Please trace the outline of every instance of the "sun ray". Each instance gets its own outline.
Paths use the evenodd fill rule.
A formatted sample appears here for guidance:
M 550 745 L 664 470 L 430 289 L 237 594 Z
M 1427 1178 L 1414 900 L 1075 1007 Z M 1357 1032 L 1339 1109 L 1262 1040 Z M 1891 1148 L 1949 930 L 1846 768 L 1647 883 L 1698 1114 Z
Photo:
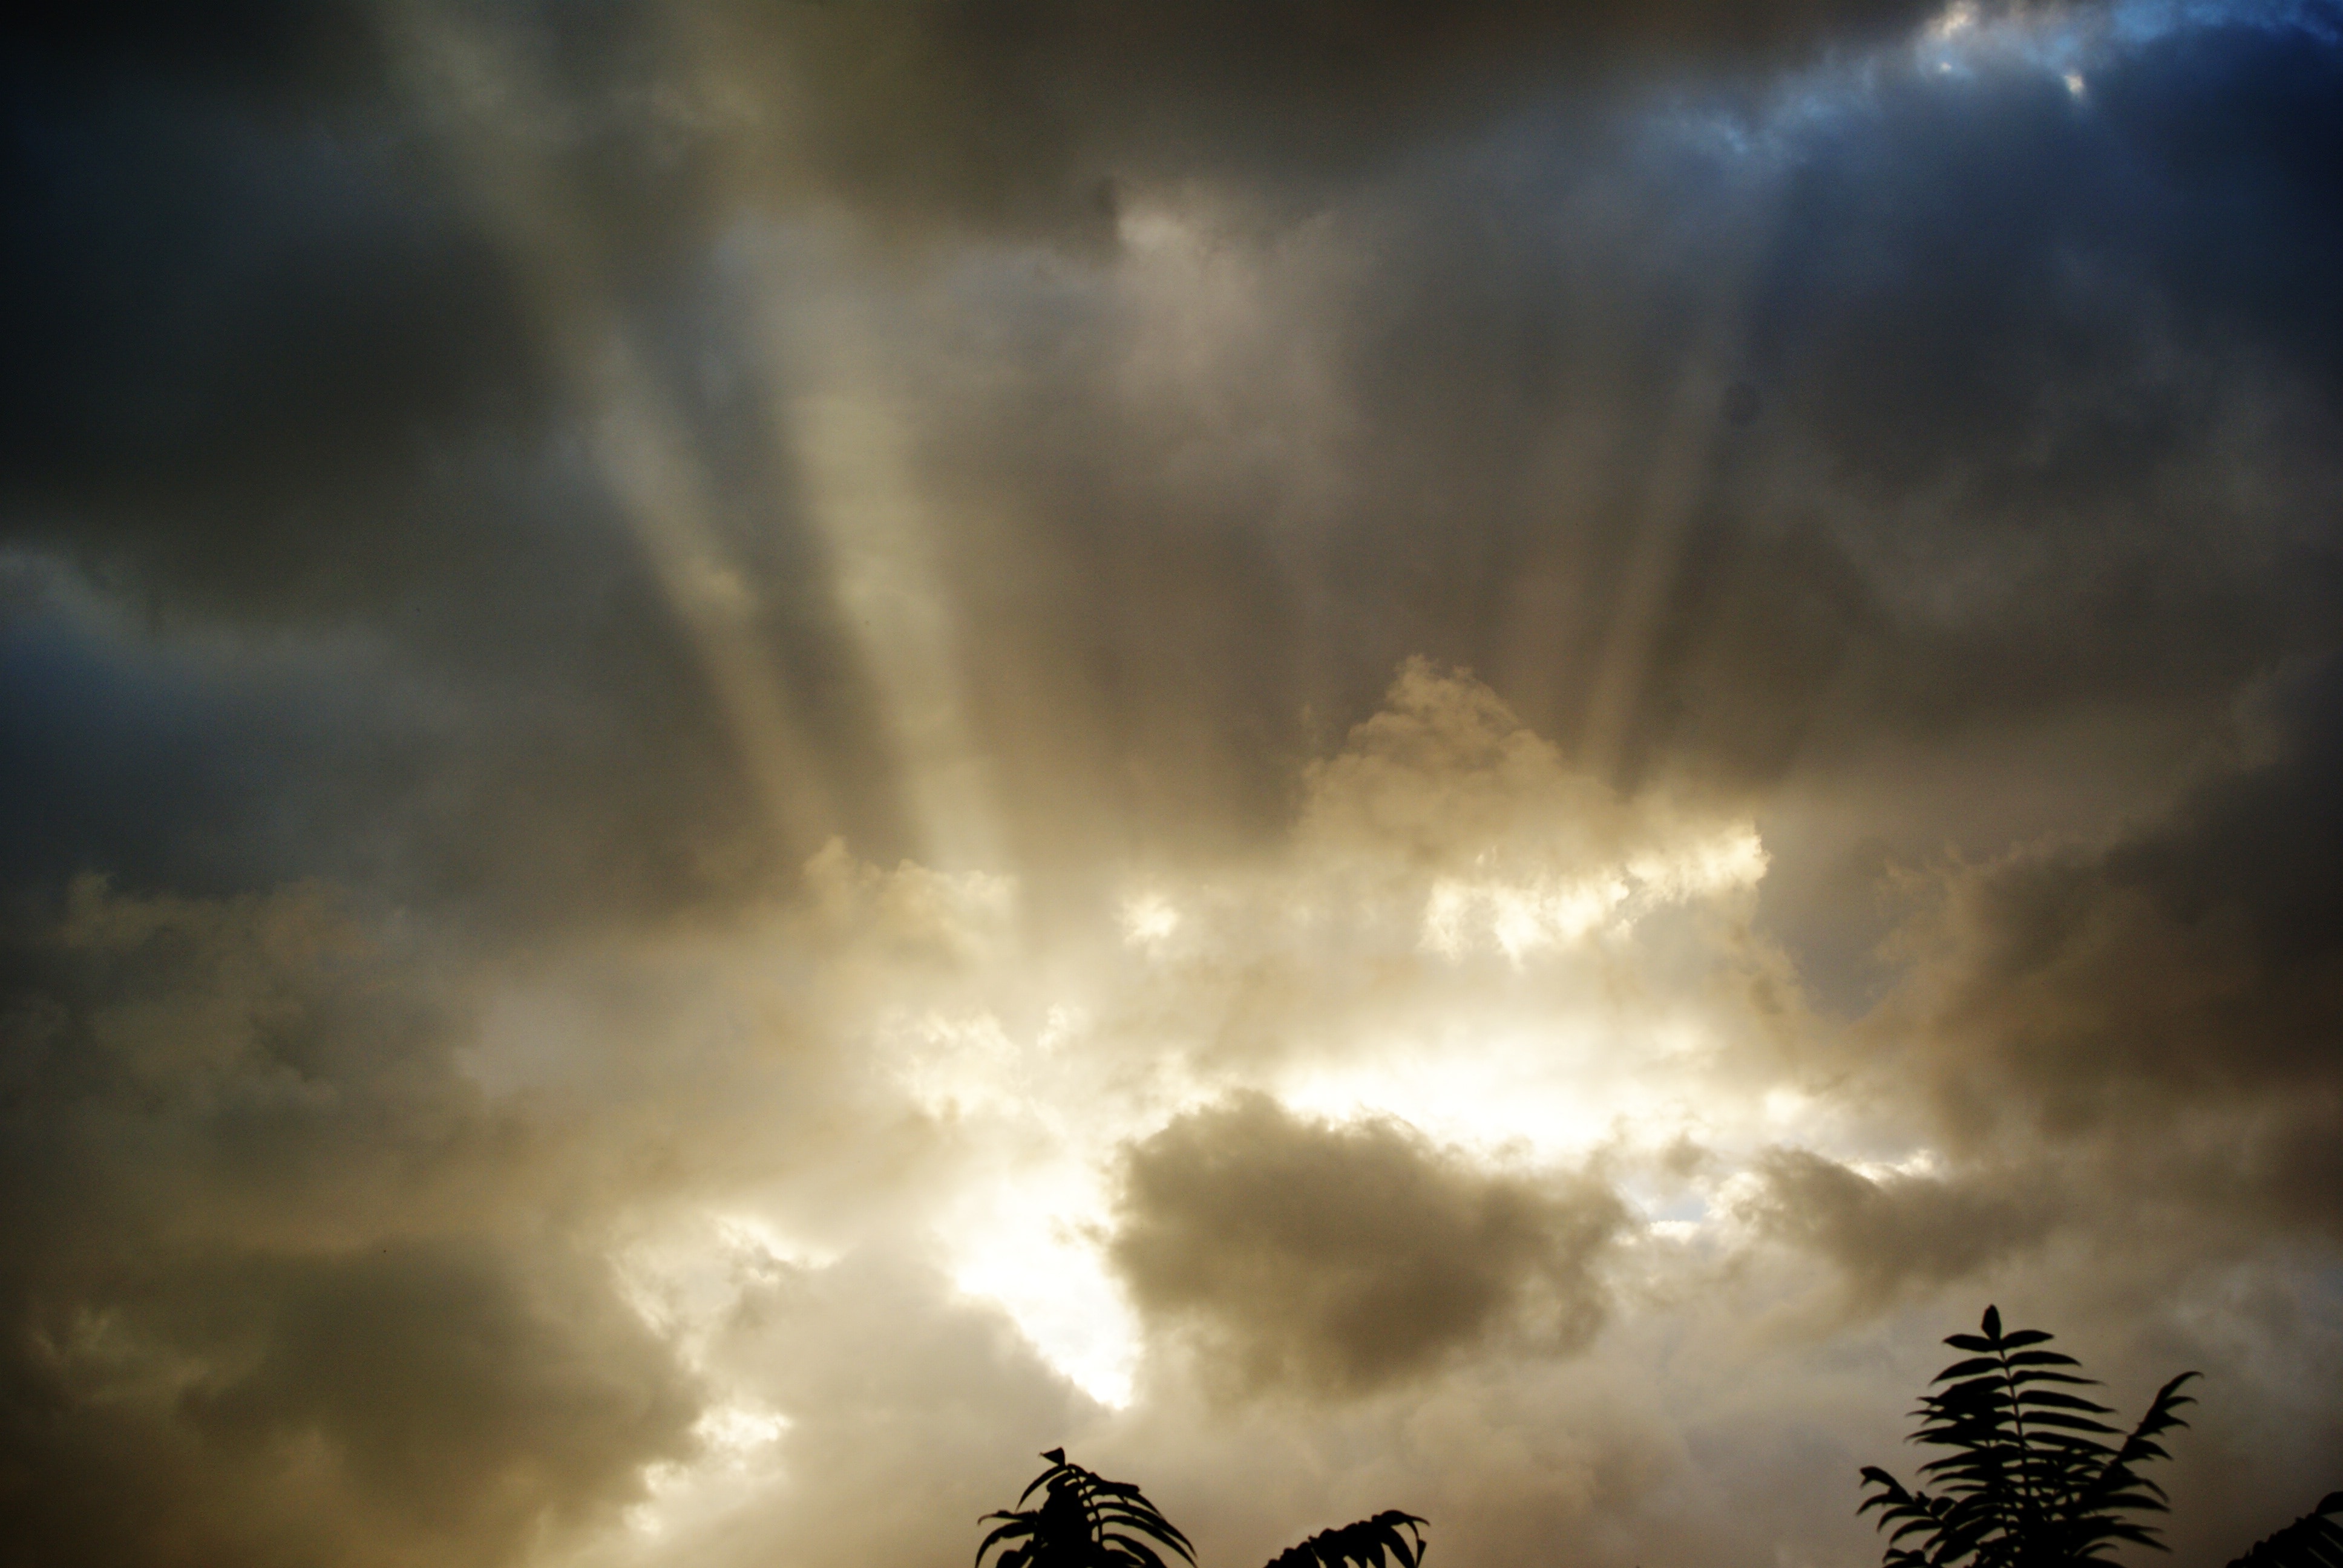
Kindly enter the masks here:
M 765 639 L 763 593 L 716 527 L 708 477 L 681 419 L 635 348 L 598 261 L 603 248 L 585 203 L 568 190 L 540 147 L 543 127 L 558 123 L 558 102 L 524 50 L 487 25 L 422 0 L 393 0 L 379 14 L 411 96 L 448 138 L 447 161 L 469 185 L 477 214 L 508 256 L 542 343 L 588 415 L 594 457 L 616 496 L 671 611 L 689 638 L 775 835 L 784 846 L 818 844 L 833 813 Z

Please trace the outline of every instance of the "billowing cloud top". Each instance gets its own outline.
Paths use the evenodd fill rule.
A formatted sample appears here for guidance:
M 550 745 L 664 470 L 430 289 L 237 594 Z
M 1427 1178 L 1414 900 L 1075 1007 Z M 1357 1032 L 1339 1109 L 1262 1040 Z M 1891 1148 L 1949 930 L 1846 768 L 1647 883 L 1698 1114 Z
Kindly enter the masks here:
M 2343 1482 L 2343 19 L 2331 5 L 1103 5 L 1056 0 L 568 6 L 402 4 L 104 9 L 10 31 L 0 266 L 0 1498 L 26 1562 L 502 1564 L 955 1563 L 1049 1447 L 1141 1483 L 1218 1563 L 1388 1506 L 1427 1515 L 1443 1561 L 1855 1564 L 1880 1549 L 1853 1509 L 1858 1464 L 1890 1461 L 1936 1341 L 1993 1302 L 2084 1355 L 2124 1411 L 2184 1365 L 2207 1373 L 2168 1476 L 2181 1554 L 2233 1553 Z

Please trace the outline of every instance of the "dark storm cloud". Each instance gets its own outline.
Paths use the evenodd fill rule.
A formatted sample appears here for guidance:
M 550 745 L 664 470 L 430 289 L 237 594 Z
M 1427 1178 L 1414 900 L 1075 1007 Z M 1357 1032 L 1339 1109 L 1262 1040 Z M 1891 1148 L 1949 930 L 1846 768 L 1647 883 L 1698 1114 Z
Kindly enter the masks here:
M 1153 307 L 1175 323 L 1191 288 L 1195 325 L 1152 338 L 1083 290 L 989 273 L 951 297 L 981 393 L 940 410 L 936 468 L 1016 508 L 953 535 L 986 692 L 1034 684 L 1013 661 L 1036 642 L 1085 677 L 1057 711 L 1111 710 L 1109 743 L 1141 753 L 1141 789 L 1217 789 L 1216 806 L 1275 820 L 1305 705 L 1339 726 L 1369 711 L 1391 668 L 1415 653 L 1473 668 L 1544 732 L 1605 769 L 1698 772 L 1745 789 L 1891 744 L 1936 749 L 1948 768 L 1976 741 L 2113 721 L 2197 733 L 2256 672 L 2338 636 L 2337 449 L 2328 304 L 2311 281 L 2343 258 L 2322 149 L 2335 146 L 2343 56 L 2316 26 L 2211 25 L 2143 44 L 2099 38 L 2079 97 L 2044 60 L 1981 44 L 1945 73 L 1931 56 L 1886 52 L 1845 79 L 1823 72 L 1753 103 L 1720 89 L 1590 119 L 1527 117 L 1475 146 L 1343 186 L 1309 223 L 1262 231 L 1202 203 Z M 1091 591 L 1059 603 L 1004 562 L 1070 562 Z M 1763 389 L 1758 417 L 1735 426 L 1725 403 L 1744 379 Z M 1066 773 L 1036 767 L 1013 793 L 1049 796 Z M 2098 739 L 2053 741 L 2084 769 Z
M 664 1350 L 586 1272 L 552 1257 L 518 1261 L 433 1246 L 400 1246 L 339 1255 L 216 1255 L 143 1271 L 132 1294 L 66 1297 L 45 1281 L 42 1320 L 13 1331 L 0 1440 L 6 1446 L 15 1549 L 27 1561 L 118 1563 L 292 1556 L 370 1563 L 499 1562 L 551 1526 L 597 1521 L 639 1495 L 639 1466 L 694 1451 L 687 1430 L 696 1405 Z
M 1353 1393 L 1403 1380 L 1495 1332 L 1525 1328 L 1557 1349 L 1577 1349 L 1600 1327 L 1606 1303 L 1594 1264 L 1625 1219 L 1620 1201 L 1594 1180 L 1551 1183 L 1483 1171 L 1393 1122 L 1339 1127 L 1298 1119 L 1264 1097 L 1249 1096 L 1185 1116 L 1129 1151 L 1111 1258 L 1143 1312 L 1160 1323 L 1197 1331 L 1217 1373 L 1252 1390 L 1287 1386 Z
M 379 80 L 379 60 L 362 6 L 283 0 L 230 0 L 196 15 L 166 3 L 116 2 L 48 12 L 13 22 L 6 39 L 9 58 L 55 75 L 120 75 L 144 82 L 197 76 L 240 99 L 308 105 Z
M 2030 704 L 2225 693 L 2279 656 L 2331 640 L 2338 558 L 2332 516 L 2337 311 L 2317 279 L 2343 254 L 2343 215 L 2330 196 L 2343 148 L 2343 56 L 2328 29 L 2305 24 L 2208 25 L 2085 55 L 2070 85 L 2041 63 L 1986 49 L 1947 71 L 1915 65 L 1798 134 L 1783 179 L 1778 241 L 1765 261 L 1750 326 L 1749 364 L 1778 391 L 1780 416 L 1826 455 L 1846 505 L 1875 509 L 1876 521 L 1839 529 L 1902 620 L 1906 653 L 1877 672 L 1890 700 L 1936 722 L 2019 712 Z M 2237 486 L 2240 470 L 2271 476 L 2249 494 Z
M 2057 1218 L 2057 1203 L 2034 1172 L 2015 1180 L 1896 1172 L 1868 1176 L 1808 1150 L 1772 1150 L 1756 1164 L 1762 1191 L 1745 1207 L 1745 1215 L 1774 1238 L 1820 1254 L 1840 1269 L 1851 1305 L 1866 1310 L 1883 1309 L 1905 1291 L 1934 1289 L 1976 1275 L 2012 1252 L 2042 1240 Z
M 2317 280 L 2343 241 L 2343 219 L 2329 196 L 2343 155 L 2343 117 L 2334 106 L 2343 63 L 2325 29 L 2302 25 L 2208 25 L 2077 57 L 2071 85 L 2043 62 L 1986 47 L 1948 71 L 1915 64 L 1798 134 L 1784 189 L 1781 231 L 1755 311 L 1752 363 L 1862 477 L 1896 486 L 1960 471 L 1986 503 L 2017 497 L 2084 505 L 2129 467 L 2187 461 L 2219 397 L 2252 368 L 2218 353 L 2249 347 L 2333 387 L 2338 312 Z
M 447 447 L 532 430 L 557 389 L 493 216 L 468 210 L 458 151 L 402 77 L 401 29 L 362 6 L 246 5 L 191 23 L 169 7 L 125 6 L 15 30 L 1 63 L 13 107 L 5 155 L 7 368 L 0 450 L 15 508 L 70 511 L 76 533 L 104 519 L 181 576 L 284 598 L 365 597 L 496 547 L 430 506 L 418 468 Z M 1471 126 L 1555 66 L 1630 37 L 1697 49 L 1820 34 L 1830 24 L 1912 14 L 1900 5 L 1597 6 L 1213 5 L 1159 9 L 1013 2 L 779 6 L 729 19 L 722 7 L 698 7 L 686 24 L 623 5 L 587 11 L 447 7 L 452 27 L 520 41 L 512 55 L 546 77 L 552 124 L 522 128 L 590 209 L 586 227 L 620 292 L 655 307 L 701 244 L 715 126 L 695 120 L 695 28 L 777 29 L 781 47 L 737 87 L 807 136 L 848 191 L 945 211 L 979 211 L 1104 147 L 1145 159 L 1164 177 L 1264 161 L 1361 142 L 1395 151 L 1426 127 L 1408 108 L 1442 101 Z M 1049 195 L 1097 200 L 1096 175 Z
M 1943 875 L 1933 908 L 1901 938 L 1913 962 L 1905 990 L 1882 1010 L 1888 1028 L 1925 1030 L 1924 1070 L 1948 1126 L 1973 1140 L 2015 1125 L 2104 1144 L 2114 1165 L 2182 1194 L 2262 1211 L 2273 1221 L 2336 1229 L 2343 1110 L 2335 1074 L 2343 1055 L 2343 849 L 2334 801 L 2343 794 L 2343 667 L 2331 658 L 2287 671 L 2270 684 L 2248 729 L 2253 754 L 2212 774 L 2163 813 L 2104 843 L 2030 847 Z
M 2127 708 L 2194 724 L 2268 661 L 2335 636 L 2333 309 L 2316 284 L 2334 259 L 2335 48 L 2314 26 L 2207 25 L 2145 44 L 2099 38 L 2079 99 L 2042 62 L 1980 47 L 1948 74 L 1895 52 L 1782 94 L 1691 82 L 1668 109 L 1568 87 L 1621 45 L 1745 64 L 1755 35 L 1823 37 L 1832 17 L 1468 7 L 1117 9 L 1042 5 L 797 6 L 755 15 L 449 12 L 540 67 L 548 117 L 506 130 L 577 196 L 588 270 L 718 498 L 713 528 L 760 598 L 757 633 L 837 819 L 773 850 L 704 673 L 586 438 L 592 418 L 544 336 L 542 284 L 464 179 L 463 124 L 409 94 L 393 33 L 254 11 L 241 74 L 178 46 L 173 27 L 62 33 L 18 51 L 10 183 L 5 528 L 163 624 L 357 628 L 391 652 L 344 700 L 371 711 L 377 679 L 453 700 L 388 760 L 292 763 L 315 826 L 262 825 L 304 869 L 345 875 L 343 822 L 397 842 L 413 897 L 476 902 L 523 921 L 664 909 L 768 885 L 838 828 L 880 862 L 920 850 L 779 417 L 793 389 L 739 332 L 760 287 L 710 256 L 723 220 L 794 200 L 779 169 L 801 154 L 854 198 L 1047 236 L 1127 147 L 1126 214 L 1193 198 L 1185 174 L 1212 175 L 1234 207 L 1218 252 L 1259 275 L 1264 356 L 1204 357 L 1191 386 L 1134 398 L 1131 302 L 931 252 L 883 282 L 923 301 L 881 335 L 909 377 L 977 716 L 1025 850 L 1125 843 L 1146 815 L 1208 842 L 1273 829 L 1320 722 L 1363 716 L 1401 658 L 1421 653 L 1476 669 L 1541 729 L 1607 770 L 1702 771 L 1740 789 L 1883 734 L 1938 738 Z M 1310 192 L 1307 222 L 1242 215 L 1271 178 Z M 713 42 L 740 102 L 699 81 Z M 1753 421 L 1725 417 L 1742 384 L 1761 393 Z
M 58 791 L 154 789 L 123 776 L 64 779 L 111 724 L 98 696 L 130 686 L 135 708 L 170 708 L 195 778 L 274 776 L 274 805 L 214 789 L 232 820 L 206 822 L 214 877 L 246 845 L 243 886 L 266 885 L 284 852 L 318 871 L 429 903 L 452 900 L 504 922 L 568 910 L 622 915 L 759 882 L 820 841 L 770 846 L 696 655 L 647 564 L 629 508 L 598 460 L 598 408 L 549 341 L 541 284 L 466 181 L 459 126 L 440 125 L 407 95 L 390 37 L 361 13 L 338 21 L 264 7 L 237 12 L 201 41 L 162 15 L 33 35 L 0 58 L 10 90 L 0 307 L 13 349 L 0 380 L 0 534 L 13 547 L 10 623 L 26 659 L 84 665 L 78 691 L 48 680 L 14 721 Z M 685 177 L 624 113 L 537 149 L 596 205 L 578 230 L 620 322 L 672 398 L 723 501 L 714 519 L 765 591 L 759 648 L 786 678 L 813 743 L 859 778 L 838 823 L 884 848 L 892 829 L 850 666 L 774 452 L 748 350 L 709 319 L 738 305 L 707 266 Z M 338 662 L 339 688 L 210 726 L 223 702 L 166 666 L 206 661 L 198 643 L 224 629 L 294 665 Z M 188 846 L 135 847 L 126 813 L 50 849 L 148 883 L 184 872 Z M 129 615 L 111 641 L 32 627 L 53 562 Z M 565 43 L 588 64 L 616 45 L 584 24 Z M 582 879 L 563 890 L 544 880 L 565 865 Z M 186 816 L 167 790 L 151 814 Z
M 212 1316 L 223 1340 L 196 1345 L 228 1366 L 193 1385 L 180 1402 L 185 1419 L 214 1442 L 263 1452 L 309 1433 L 321 1437 L 338 1460 L 352 1491 L 380 1513 L 426 1535 L 466 1542 L 479 1560 L 498 1560 L 551 1513 L 583 1512 L 639 1496 L 640 1465 L 692 1451 L 686 1431 L 698 1404 L 668 1352 L 593 1272 L 560 1259 L 499 1256 L 424 1245 L 233 1269 L 216 1300 L 204 1302 L 205 1279 L 164 1282 L 174 1316 Z M 531 1300 L 556 1292 L 574 1300 Z
M 394 970 L 329 894 L 312 887 L 225 900 L 124 897 L 84 879 L 56 925 L 12 933 L 0 1005 L 0 1462 L 17 1545 L 32 1560 L 105 1563 L 290 1556 L 367 1563 L 498 1562 L 543 1529 L 599 1517 L 637 1496 L 643 1463 L 689 1454 L 698 1390 L 619 1298 L 607 1269 L 524 1195 L 538 1186 L 531 1130 L 491 1113 L 449 1066 L 447 1021 L 418 954 Z
M 32 557 L 1 565 L 0 662 L 11 695 L 0 722 L 11 765 L 0 775 L 0 801 L 32 828 L 0 849 L 0 872 L 15 890 L 51 899 L 71 875 L 98 869 L 134 888 L 230 894 L 305 876 L 327 876 L 379 903 L 462 907 L 496 927 L 534 926 L 564 908 L 588 925 L 623 921 L 716 888 L 753 881 L 770 865 L 759 822 L 714 716 L 689 700 L 698 677 L 646 586 L 618 562 L 579 571 L 539 598 L 508 598 L 490 626 L 478 604 L 418 599 L 392 629 L 458 648 L 405 649 L 366 629 L 263 636 L 239 645 L 202 624 L 141 624 L 77 575 Z
M 224 596 L 239 608 L 328 608 L 409 597 L 448 567 L 479 566 L 482 543 L 429 484 L 431 461 L 511 431 L 546 394 L 502 266 L 433 168 L 432 149 L 383 104 L 287 119 L 265 114 L 179 65 L 157 83 L 43 72 L 38 55 L 9 60 L 11 116 L 6 146 L 5 313 L 13 352 L 0 385 L 6 500 L 13 535 L 64 542 L 84 558 L 116 559 L 184 595 Z
M 0 528 L 16 548 L 6 636 L 24 700 L 11 704 L 12 795 L 49 798 L 40 859 L 71 858 L 146 884 L 264 886 L 293 861 L 403 896 L 548 909 L 541 872 L 587 859 L 598 893 L 623 907 L 696 879 L 691 849 L 645 830 L 642 789 L 700 823 L 711 863 L 741 858 L 721 842 L 747 803 L 727 798 L 729 745 L 691 701 L 697 678 L 609 498 L 552 424 L 559 407 L 505 263 L 449 187 L 436 148 L 385 99 L 273 100 L 270 82 L 217 81 L 191 55 L 158 46 L 154 60 L 24 50 L 11 56 L 3 304 L 13 349 L 0 376 Z M 54 601 L 61 577 L 129 612 L 113 627 L 78 624 Z M 508 857 L 535 818 L 575 848 Z M 258 641 L 241 661 L 199 644 L 224 625 Z M 622 869 L 628 842 L 648 848 L 647 882 Z M 176 844 L 147 844 L 165 822 L 186 829 Z M 659 735 L 658 768 L 643 753 L 644 732 Z
M 166 7 L 125 7 L 17 33 L 5 59 L 13 112 L 1 176 L 11 193 L 5 247 L 10 356 L 1 435 L 13 510 L 49 514 L 90 550 L 112 542 L 178 580 L 284 600 L 365 598 L 465 568 L 502 542 L 432 505 L 424 471 L 455 447 L 533 431 L 556 390 L 514 266 L 450 170 L 463 160 L 401 85 L 399 31 L 359 7 L 251 5 L 193 25 Z M 948 210 L 984 208 L 1102 142 L 1176 177 L 1225 162 L 1364 143 L 1394 149 L 1425 127 L 1408 107 L 1445 101 L 1471 125 L 1555 65 L 1631 38 L 1696 49 L 1819 34 L 1829 24 L 1909 14 L 1902 5 L 1595 7 L 1206 6 L 1137 12 L 1079 3 L 782 5 L 752 19 L 783 35 L 774 76 L 739 83 L 807 136 L 849 191 Z M 618 5 L 589 14 L 450 8 L 453 25 L 518 36 L 555 92 L 540 150 L 591 208 L 588 228 L 623 293 L 655 304 L 702 243 L 709 127 L 659 102 L 695 98 L 688 26 Z
M 832 187 L 919 223 L 940 216 L 980 224 L 1110 233 L 1121 183 L 1222 176 L 1253 181 L 1352 173 L 1430 137 L 1468 131 L 1594 67 L 1634 59 L 1785 58 L 1916 18 L 1925 8 L 1901 0 L 1831 0 L 1783 6 L 1681 0 L 1657 5 L 1530 5 L 1506 0 L 1431 6 L 1408 0 L 1133 8 L 1078 0 L 923 0 L 912 5 L 804 5 L 751 13 L 776 34 L 777 54 L 798 98 L 781 116 L 804 138 L 797 150 Z

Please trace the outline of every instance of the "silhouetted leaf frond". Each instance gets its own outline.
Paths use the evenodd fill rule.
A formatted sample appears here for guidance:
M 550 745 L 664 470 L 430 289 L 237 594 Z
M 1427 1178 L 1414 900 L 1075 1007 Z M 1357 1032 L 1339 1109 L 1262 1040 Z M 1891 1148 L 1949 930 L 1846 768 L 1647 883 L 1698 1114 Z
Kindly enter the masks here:
M 2141 1465 L 2167 1456 L 2157 1437 L 2185 1423 L 2176 1412 L 2192 1401 L 2177 1392 L 2195 1373 L 2184 1373 L 2164 1386 L 2139 1423 L 2117 1443 L 2118 1430 L 2101 1419 L 2114 1412 L 2076 1390 L 2096 1386 L 2070 1355 L 2045 1348 L 2054 1336 L 2038 1329 L 2004 1332 L 1997 1309 L 1988 1306 L 1976 1334 L 1954 1334 L 1945 1342 L 1967 1355 L 1936 1375 L 1914 1414 L 1919 1423 L 1910 1441 L 1946 1452 L 1920 1467 L 1936 1494 L 1907 1490 L 1883 1468 L 1866 1466 L 1861 1473 L 1868 1493 L 1857 1513 L 1878 1512 L 1877 1526 L 1889 1533 L 1886 1568 L 2016 1568 L 2016 1564 L 2101 1563 L 2101 1550 L 2117 1542 L 2161 1548 L 2153 1528 L 2126 1515 L 2165 1511 L 2163 1491 L 2139 1473 Z
M 2338 1517 L 2343 1517 L 2343 1491 L 2328 1494 L 2312 1512 L 2258 1543 L 2230 1563 L 2227 1568 L 2343 1568 L 2343 1526 L 2338 1526 Z
M 1379 1513 L 1369 1519 L 1319 1533 L 1280 1554 L 1267 1568 L 1383 1568 L 1386 1556 L 1400 1568 L 1417 1568 L 1424 1551 L 1422 1533 L 1425 1520 L 1396 1510 Z
M 1020 1495 L 1021 1505 L 1043 1492 L 1041 1506 L 985 1514 L 983 1522 L 1002 1521 L 980 1543 L 974 1561 L 981 1568 L 988 1553 L 1000 1549 L 991 1568 L 1166 1568 L 1159 1546 L 1192 1564 L 1194 1553 L 1185 1536 L 1158 1512 L 1135 1484 L 1107 1480 L 1066 1460 L 1061 1448 L 1043 1452 L 1050 1464 Z

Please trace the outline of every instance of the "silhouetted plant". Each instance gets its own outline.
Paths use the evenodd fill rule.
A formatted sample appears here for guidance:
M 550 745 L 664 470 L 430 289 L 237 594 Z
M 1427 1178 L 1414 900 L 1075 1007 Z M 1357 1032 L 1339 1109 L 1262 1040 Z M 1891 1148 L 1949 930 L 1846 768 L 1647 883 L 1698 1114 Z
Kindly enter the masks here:
M 1153 1542 L 1193 1563 L 1193 1551 L 1185 1538 L 1131 1483 L 1110 1482 L 1067 1460 L 1061 1448 L 1042 1454 L 1051 1464 L 1020 1494 L 1021 1506 L 1039 1490 L 1046 1493 L 1040 1507 L 997 1512 L 983 1518 L 1004 1521 L 983 1540 L 975 1557 L 979 1565 L 995 1546 L 1004 1547 L 993 1568 L 1164 1568 Z
M 1280 1554 L 1267 1568 L 1381 1568 L 1386 1554 L 1402 1568 L 1416 1568 L 1423 1551 L 1422 1531 L 1426 1522 L 1417 1516 L 1394 1510 L 1379 1513 L 1371 1518 L 1319 1533 Z
M 2227 1568 L 2343 1568 L 2343 1527 L 2338 1526 L 2334 1516 L 2343 1513 L 2343 1492 L 2329 1493 L 2312 1512 L 2258 1543 L 2230 1563 Z
M 1001 1548 L 990 1568 L 1165 1568 L 1159 1545 L 1193 1564 L 1193 1552 L 1188 1541 L 1133 1484 L 1108 1481 L 1066 1459 L 1061 1448 L 1042 1453 L 1051 1464 L 1020 1494 L 1020 1509 L 986 1514 L 980 1522 L 1001 1521 L 982 1541 L 976 1554 L 977 1568 L 982 1568 L 988 1553 Z M 1320 1533 L 1281 1554 L 1269 1568 L 1383 1568 L 1386 1555 L 1401 1568 L 1417 1568 L 1423 1557 L 1423 1518 L 1396 1511 L 1387 1511 L 1352 1524 Z M 1038 1491 L 1045 1495 L 1038 1507 L 1023 1507 Z
M 2193 1401 L 2177 1391 L 2197 1373 L 2185 1372 L 2161 1387 L 2140 1422 L 2120 1443 L 2107 1442 L 2117 1431 L 2097 1419 L 2113 1412 L 2071 1390 L 2096 1384 L 2074 1372 L 2075 1359 L 2044 1348 L 2054 1336 L 2037 1330 L 2004 1333 L 1996 1308 L 1986 1307 L 1979 1335 L 1955 1334 L 1944 1342 L 1971 1354 L 1939 1372 L 1916 1412 L 1921 1425 L 1910 1441 L 1950 1451 L 1921 1467 L 1921 1475 L 1938 1485 L 1938 1492 L 1907 1491 L 1886 1470 L 1866 1465 L 1860 1473 L 1871 1492 L 1857 1512 L 1879 1511 L 1879 1527 L 1893 1528 L 1885 1568 L 2036 1568 L 2108 1563 L 2104 1552 L 2119 1542 L 2163 1549 L 2154 1527 L 2129 1516 L 2167 1511 L 2165 1493 L 2140 1473 L 2147 1462 L 2169 1457 L 2157 1439 L 2185 1423 L 2176 1412 Z

